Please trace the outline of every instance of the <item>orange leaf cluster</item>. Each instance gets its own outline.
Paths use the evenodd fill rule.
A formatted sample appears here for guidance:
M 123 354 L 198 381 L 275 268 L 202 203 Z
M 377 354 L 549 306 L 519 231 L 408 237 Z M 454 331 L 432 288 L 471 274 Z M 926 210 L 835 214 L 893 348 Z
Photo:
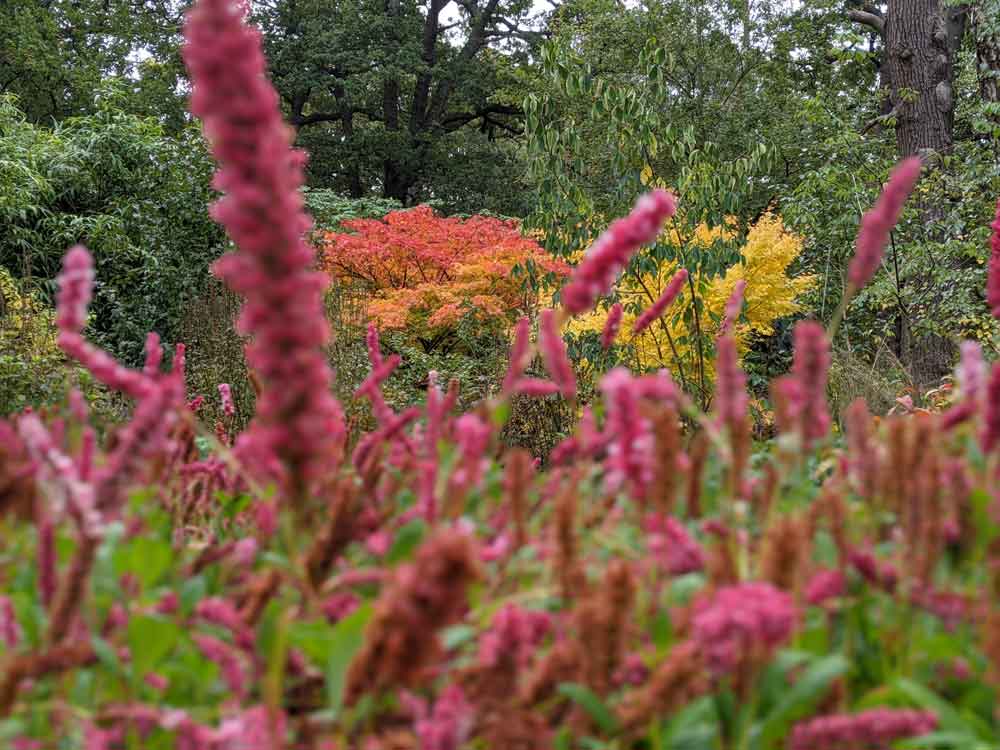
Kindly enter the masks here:
M 374 294 L 367 311 L 370 319 L 384 329 L 400 329 L 406 327 L 439 329 L 453 324 L 468 311 L 483 319 L 511 319 L 537 302 L 537 292 L 532 292 L 513 269 L 534 266 L 539 273 L 566 276 L 569 266 L 547 254 L 537 242 L 522 235 L 517 223 L 483 216 L 464 218 L 437 216 L 429 206 L 419 206 L 411 209 L 391 212 L 382 219 L 362 219 L 343 222 L 344 231 L 320 236 L 321 267 L 336 280 L 362 282 Z

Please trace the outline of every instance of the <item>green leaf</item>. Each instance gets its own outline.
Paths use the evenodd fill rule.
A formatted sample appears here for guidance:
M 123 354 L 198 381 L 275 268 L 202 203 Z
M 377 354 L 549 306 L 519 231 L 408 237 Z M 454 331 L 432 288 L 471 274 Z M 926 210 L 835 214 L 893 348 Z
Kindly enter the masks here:
M 145 589 L 158 582 L 171 565 L 173 557 L 173 551 L 168 543 L 159 539 L 141 536 L 135 538 L 115 551 L 113 560 L 116 574 L 120 576 L 129 573 L 135 575 Z
M 790 687 L 785 695 L 770 712 L 751 732 L 752 748 L 772 748 L 791 723 L 808 714 L 823 697 L 835 679 L 847 671 L 849 663 L 841 654 L 835 654 L 822 659 L 812 664 L 798 680 Z
M 132 662 L 133 676 L 139 680 L 148 673 L 154 671 L 173 648 L 179 637 L 180 627 L 175 623 L 160 616 L 133 616 L 128 622 L 127 633 Z
M 952 733 L 963 734 L 970 742 L 977 734 L 984 739 L 988 739 L 991 734 L 987 728 L 984 736 L 982 729 L 975 727 L 959 714 L 952 705 L 927 687 L 907 678 L 899 678 L 892 683 L 895 689 L 922 709 L 933 712 L 937 717 L 940 729 Z
M 421 542 L 426 532 L 426 523 L 421 519 L 414 519 L 400 528 L 387 555 L 386 560 L 390 565 L 409 558 L 413 551 Z
M 331 638 L 331 645 L 326 665 L 326 680 L 328 704 L 331 711 L 338 714 L 342 706 L 343 692 L 348 668 L 364 642 L 364 631 L 373 613 L 373 606 L 369 603 L 365 603 L 352 613 L 337 623 Z
M 569 698 L 581 707 L 595 722 L 604 734 L 613 735 L 620 731 L 616 717 L 602 699 L 585 686 L 575 683 L 563 683 L 558 686 L 558 693 Z

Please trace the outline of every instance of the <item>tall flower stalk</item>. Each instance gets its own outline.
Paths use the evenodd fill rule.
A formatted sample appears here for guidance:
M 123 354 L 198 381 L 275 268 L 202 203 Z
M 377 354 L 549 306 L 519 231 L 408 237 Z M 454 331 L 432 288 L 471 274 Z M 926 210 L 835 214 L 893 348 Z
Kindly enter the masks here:
M 252 338 L 247 347 L 247 361 L 263 384 L 252 425 L 238 440 L 237 449 L 249 467 L 264 467 L 276 474 L 288 499 L 297 504 L 309 488 L 339 464 L 345 433 L 342 411 L 331 391 L 332 373 L 322 351 L 330 334 L 322 303 L 327 277 L 312 269 L 316 254 L 304 237 L 311 225 L 299 191 L 303 183 L 304 153 L 291 148 L 292 132 L 282 121 L 276 92 L 268 80 L 259 32 L 244 23 L 244 6 L 229 0 L 201 0 L 189 13 L 185 28 L 184 58 L 193 82 L 191 112 L 200 117 L 219 166 L 214 183 L 224 196 L 212 206 L 211 214 L 226 230 L 238 248 L 215 263 L 214 272 L 246 300 L 237 327 Z

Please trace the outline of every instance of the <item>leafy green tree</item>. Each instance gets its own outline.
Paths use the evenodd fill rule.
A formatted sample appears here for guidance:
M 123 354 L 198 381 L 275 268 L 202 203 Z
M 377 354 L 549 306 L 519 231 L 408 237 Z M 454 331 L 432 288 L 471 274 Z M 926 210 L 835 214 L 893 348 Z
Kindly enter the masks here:
M 516 150 L 506 142 L 520 134 L 521 95 L 516 86 L 517 69 L 538 35 L 523 30 L 532 6 L 527 0 L 466 0 L 453 6 L 448 0 L 341 0 L 273 0 L 253 4 L 254 20 L 262 27 L 273 79 L 281 95 L 291 123 L 299 129 L 300 143 L 312 153 L 311 182 L 358 197 L 375 190 L 408 206 L 434 197 L 463 210 L 486 208 L 516 212 L 520 207 L 510 201 L 511 182 L 517 178 Z
M 104 90 L 98 97 L 96 114 L 67 118 L 52 129 L 30 124 L 10 96 L 0 99 L 0 264 L 22 279 L 52 280 L 59 271 L 60 260 L 67 247 L 78 242 L 86 244 L 95 256 L 99 279 L 91 314 L 95 334 L 118 354 L 135 363 L 140 357 L 146 332 L 153 329 L 171 341 L 186 301 L 199 291 L 210 262 L 221 253 L 225 235 L 210 218 L 204 206 L 212 199 L 210 180 L 212 166 L 199 131 L 192 127 L 171 138 L 157 121 L 121 112 L 114 90 Z
M 46 124 L 57 119 L 94 112 L 93 92 L 109 77 L 120 78 L 128 88 L 130 112 L 158 116 L 175 131 L 188 121 L 184 112 L 182 66 L 179 56 L 180 18 L 188 0 L 5 0 L 0 5 L 0 94 L 15 94 L 28 121 Z

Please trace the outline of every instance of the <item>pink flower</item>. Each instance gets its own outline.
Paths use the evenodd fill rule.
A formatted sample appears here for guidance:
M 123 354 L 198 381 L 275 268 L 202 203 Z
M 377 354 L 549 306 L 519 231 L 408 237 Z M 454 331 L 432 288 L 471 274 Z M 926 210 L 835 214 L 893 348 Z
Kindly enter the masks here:
M 322 610 L 329 623 L 334 624 L 355 611 L 360 604 L 360 600 L 357 595 L 350 592 L 334 593 L 323 602 Z
M 797 724 L 793 727 L 789 740 L 789 750 L 839 750 L 843 748 L 887 748 L 897 740 L 915 737 L 930 733 L 937 728 L 937 717 L 929 712 L 883 708 L 878 708 L 851 715 L 843 714 L 817 717 Z
M 233 417 L 235 413 L 235 409 L 232 398 L 230 386 L 226 383 L 219 383 L 218 388 L 223 412 L 226 417 Z
M 639 654 L 631 653 L 626 655 L 621 666 L 615 675 L 614 680 L 617 685 L 622 686 L 626 686 L 637 687 L 645 683 L 650 674 L 650 670 Z
M 378 530 L 368 536 L 365 541 L 365 548 L 372 554 L 376 556 L 382 556 L 388 551 L 392 543 L 392 536 L 388 531 L 382 530 Z
M 740 279 L 736 283 L 726 305 L 722 327 L 721 331 L 721 335 L 725 335 L 731 332 L 740 313 L 743 303 L 746 286 L 746 280 Z
M 205 657 L 219 666 L 223 680 L 230 692 L 241 699 L 246 695 L 248 683 L 239 655 L 233 648 L 223 641 L 217 638 L 201 634 L 195 634 L 192 639 Z
M 692 637 L 706 655 L 711 669 L 718 676 L 734 671 L 739 665 L 765 657 L 789 639 L 799 615 L 790 596 L 768 583 L 755 582 L 722 587 L 709 598 L 703 596 L 695 605 L 696 612 L 692 621 Z
M 149 378 L 154 378 L 159 373 L 163 355 L 163 351 L 160 340 L 159 335 L 154 332 L 148 332 L 145 344 L 145 361 L 143 371 L 144 375 Z
M 539 330 L 539 342 L 542 355 L 547 369 L 553 380 L 559 387 L 564 398 L 571 400 L 575 398 L 577 390 L 576 380 L 571 363 L 567 354 L 566 346 L 557 328 L 554 310 L 546 309 L 541 312 Z
M 167 689 L 169 685 L 168 679 L 159 673 L 147 673 L 144 678 L 145 683 L 152 688 L 159 691 L 163 691 Z
M 830 348 L 825 332 L 817 322 L 807 320 L 796 323 L 793 333 L 794 356 L 791 376 L 775 381 L 776 395 L 781 402 L 779 410 L 782 423 L 786 422 L 801 435 L 804 444 L 808 447 L 815 441 L 826 436 L 831 424 L 826 397 L 827 376 L 830 364 Z
M 814 574 L 806 585 L 805 594 L 806 601 L 812 605 L 819 605 L 830 599 L 842 596 L 846 591 L 846 581 L 842 571 L 831 569 L 823 569 Z
M 607 483 L 610 489 L 618 489 L 626 481 L 631 482 L 640 495 L 654 477 L 653 452 L 654 443 L 649 420 L 642 416 L 640 410 L 641 394 L 636 377 L 623 368 L 615 368 L 601 379 L 600 387 L 604 397 L 606 413 L 606 430 L 611 436 L 605 463 Z
M 12 601 L 8 596 L 0 596 L 0 638 L 7 650 L 12 650 L 16 649 L 20 642 L 22 633 Z
M 244 24 L 242 12 L 229 0 L 200 0 L 187 15 L 183 55 L 192 80 L 191 112 L 200 117 L 219 167 L 214 184 L 224 195 L 212 208 L 213 217 L 223 225 L 239 249 L 216 262 L 215 273 L 245 299 L 238 330 L 253 337 L 246 351 L 249 366 L 259 375 L 263 386 L 253 422 L 236 444 L 240 452 L 254 467 L 273 467 L 279 458 L 285 487 L 296 498 L 337 464 L 345 433 L 341 407 L 331 393 L 332 375 L 322 349 L 330 337 L 321 297 L 328 281 L 324 275 L 311 269 L 316 252 L 303 238 L 311 223 L 304 211 L 299 188 L 303 182 L 304 156 L 290 148 L 291 132 L 282 122 L 277 94 L 267 78 L 260 33 Z
M 856 241 L 856 251 L 848 270 L 848 281 L 850 289 L 857 290 L 863 287 L 875 273 L 881 261 L 884 248 L 889 240 L 891 231 L 898 221 L 904 204 L 920 176 L 921 162 L 918 157 L 909 157 L 898 164 L 891 174 L 888 182 L 876 203 L 862 218 Z
M 601 336 L 601 340 L 602 348 L 606 350 L 612 346 L 618 334 L 622 320 L 623 314 L 623 307 L 621 303 L 616 303 L 610 308 Z
M 538 398 L 559 393 L 563 390 L 557 383 L 537 378 L 522 378 L 516 382 L 512 392 L 523 395 Z
M 467 701 L 459 685 L 450 685 L 442 691 L 429 715 L 425 706 L 420 701 L 410 701 L 411 709 L 415 714 L 415 730 L 421 744 L 421 750 L 458 750 L 468 737 L 473 725 L 475 715 L 473 706 Z
M 480 553 L 480 559 L 484 562 L 492 562 L 505 558 L 511 548 L 511 542 L 509 536 L 505 533 L 501 533 L 492 541 L 487 546 L 483 547 Z
M 960 343 L 960 361 L 956 370 L 956 374 L 960 391 L 960 401 L 947 410 L 942 416 L 941 422 L 942 428 L 946 430 L 978 415 L 981 409 L 986 390 L 988 371 L 983 355 L 981 346 L 975 341 L 967 340 Z
M 891 592 L 895 589 L 898 579 L 898 573 L 893 565 L 887 562 L 880 561 L 870 549 L 855 548 L 850 550 L 848 557 L 849 561 L 862 577 L 872 584 Z
M 458 465 L 451 477 L 452 482 L 467 488 L 475 485 L 479 480 L 488 463 L 485 457 L 492 433 L 490 426 L 473 414 L 465 414 L 455 421 L 455 441 L 459 449 L 460 457 Z
M 167 615 L 176 613 L 179 608 L 179 598 L 176 592 L 169 591 L 163 594 L 156 606 L 155 611 L 161 614 Z
M 654 559 L 671 575 L 677 576 L 699 571 L 704 568 L 706 558 L 702 548 L 679 521 L 672 517 L 661 514 L 650 514 L 645 519 L 644 524 L 649 550 Z
M 633 326 L 633 334 L 637 335 L 647 328 L 650 324 L 661 317 L 664 312 L 678 296 L 688 278 L 688 271 L 682 268 L 676 272 L 658 299 L 636 320 Z
M 259 546 L 257 540 L 253 537 L 245 537 L 237 542 L 233 548 L 232 554 L 232 558 L 235 564 L 242 567 L 247 567 L 252 566 L 256 558 Z
M 515 327 L 514 341 L 510 352 L 508 369 L 502 384 L 503 393 L 510 392 L 521 378 L 525 370 L 530 363 L 530 320 L 526 317 L 521 317 Z
M 94 278 L 92 259 L 87 249 L 80 245 L 71 247 L 64 257 L 62 273 L 58 276 L 57 312 L 56 323 L 60 331 L 80 333 L 85 325 L 88 307 L 92 297 Z
M 545 612 L 526 610 L 514 604 L 507 603 L 494 617 L 490 630 L 483 635 L 480 641 L 478 657 L 480 664 L 487 667 L 493 666 L 505 659 L 510 659 L 520 668 L 526 667 L 530 662 L 536 649 L 553 626 L 551 616 Z
M 561 296 L 564 305 L 571 314 L 579 314 L 592 308 L 597 298 L 609 292 L 617 276 L 625 267 L 635 252 L 643 245 L 655 240 L 665 220 L 675 213 L 676 203 L 674 196 L 664 190 L 657 190 L 640 197 L 630 215 L 616 221 L 600 236 L 574 271 L 569 283 L 563 288 Z
M 991 226 L 992 232 L 990 244 L 991 252 L 988 269 L 987 286 L 986 290 L 987 302 L 994 316 L 1000 318 L 1000 201 L 998 199 L 995 218 Z
M 986 391 L 985 402 L 986 406 L 984 418 L 984 423 L 981 441 L 982 448 L 984 453 L 990 453 L 1000 442 L 1000 363 L 994 363 Z
M 725 335 L 717 341 L 716 378 L 716 409 L 719 423 L 729 429 L 734 435 L 742 429 L 746 419 L 748 406 L 747 383 L 746 376 L 740 367 L 734 338 L 730 335 Z

